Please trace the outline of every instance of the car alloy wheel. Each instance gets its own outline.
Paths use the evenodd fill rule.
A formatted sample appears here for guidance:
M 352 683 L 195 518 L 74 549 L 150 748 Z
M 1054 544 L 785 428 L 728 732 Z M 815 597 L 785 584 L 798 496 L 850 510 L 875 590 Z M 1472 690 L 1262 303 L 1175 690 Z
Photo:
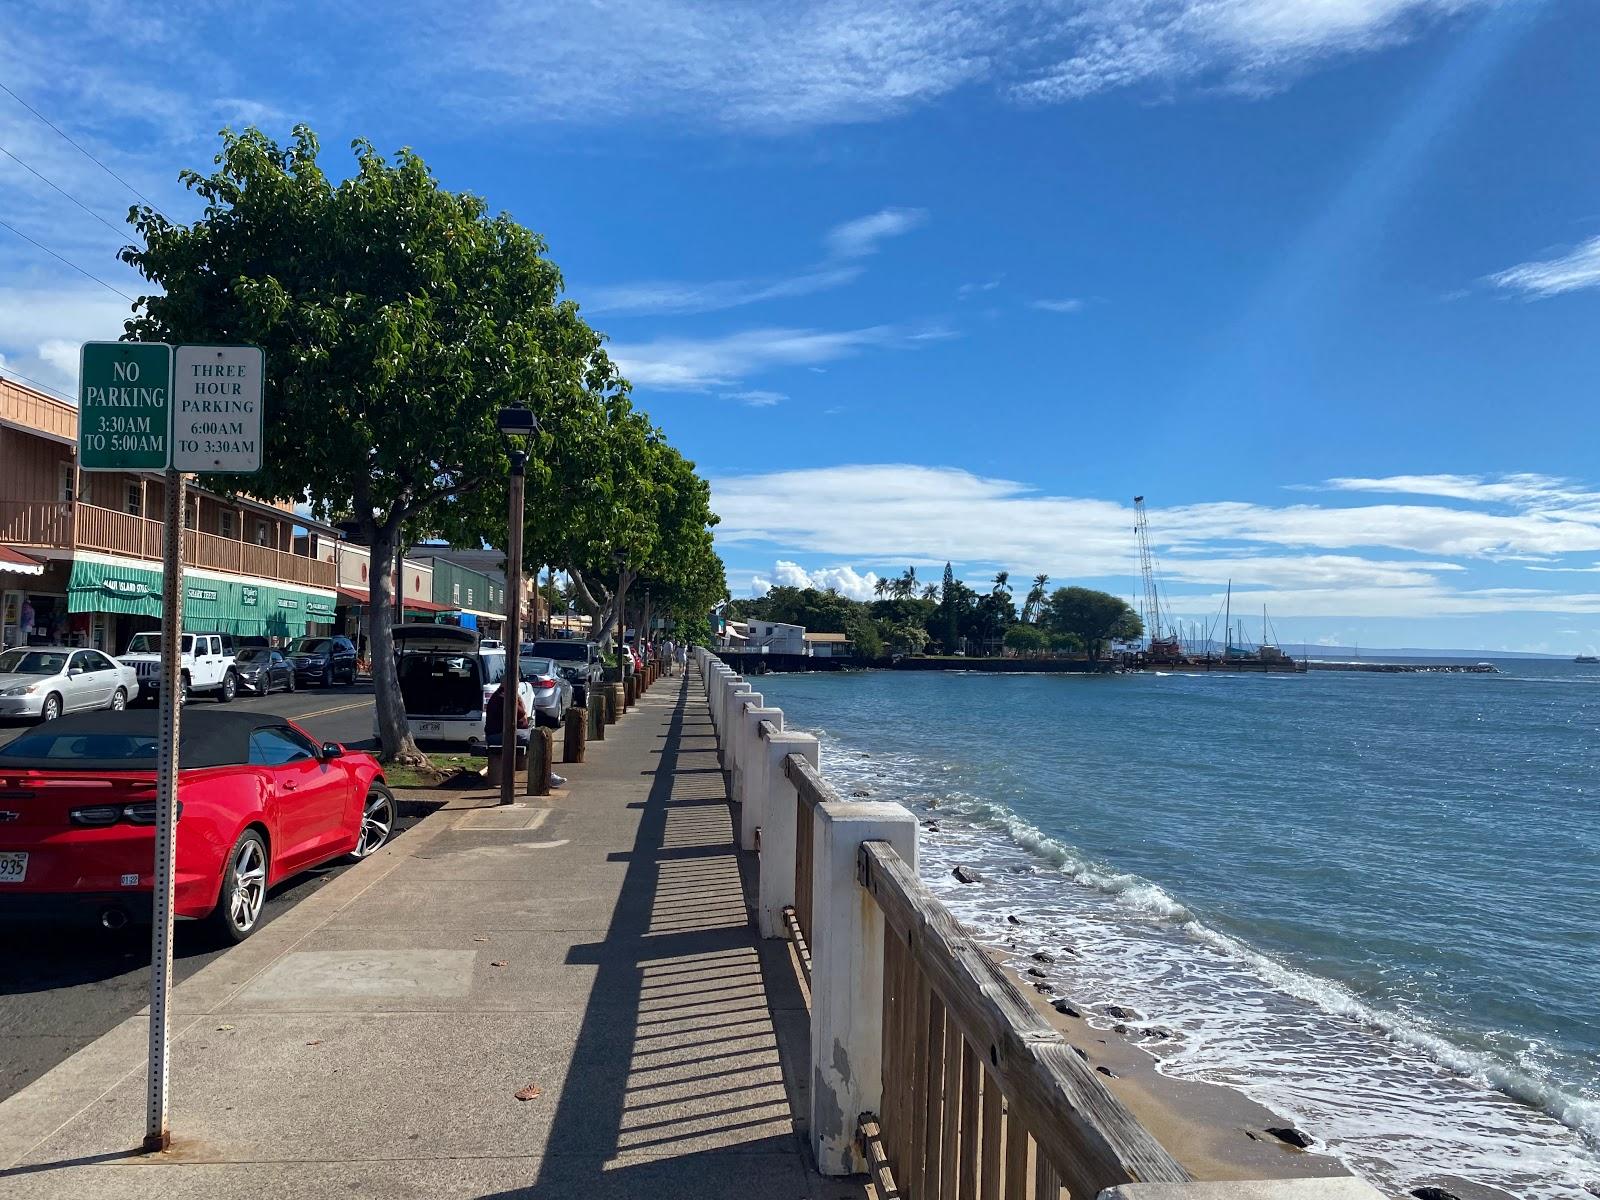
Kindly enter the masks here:
M 267 861 L 266 846 L 259 832 L 249 829 L 242 834 L 228 858 L 217 907 L 213 914 L 214 920 L 224 938 L 236 943 L 242 941 L 252 933 L 259 923 L 267 891 Z
M 235 698 L 237 691 L 237 678 L 231 671 L 224 676 L 219 693 L 219 702 L 224 703 L 229 703 Z
M 286 690 L 290 693 L 294 693 L 297 687 L 295 674 L 292 669 L 287 672 L 287 677 Z
M 385 786 L 374 783 L 368 793 L 364 806 L 359 841 L 351 857 L 362 859 L 369 856 L 386 844 L 392 835 L 397 814 L 394 797 Z
M 46 697 L 41 708 L 41 716 L 43 721 L 51 721 L 61 716 L 63 707 L 61 698 L 53 693 Z
M 113 692 L 109 706 L 112 711 L 122 711 L 126 709 L 127 705 L 127 700 L 126 693 L 123 689 L 119 688 Z
M 332 665 L 330 661 L 325 667 L 323 672 L 321 686 L 327 688 L 331 688 L 334 684 L 334 673 Z

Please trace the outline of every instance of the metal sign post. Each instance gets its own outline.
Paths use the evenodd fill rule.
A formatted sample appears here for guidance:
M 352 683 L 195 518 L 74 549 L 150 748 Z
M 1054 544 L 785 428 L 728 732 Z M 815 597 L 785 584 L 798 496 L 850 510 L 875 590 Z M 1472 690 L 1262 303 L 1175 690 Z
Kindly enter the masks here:
M 182 693 L 183 575 L 186 493 L 185 471 L 243 474 L 260 470 L 263 417 L 262 391 L 264 368 L 262 350 L 248 346 L 209 346 L 127 342 L 91 342 L 82 347 L 79 402 L 78 465 L 84 471 L 163 471 L 166 491 L 162 587 L 161 668 L 150 995 L 149 1058 L 145 1151 L 164 1151 L 169 1145 L 170 997 Z
M 166 491 L 163 568 L 162 657 L 158 750 L 157 815 L 153 891 L 153 913 L 149 1032 L 149 1061 L 146 1132 L 143 1144 L 145 1151 L 164 1151 L 170 1143 L 169 1116 L 170 1017 L 168 1005 L 172 967 L 173 901 L 175 866 L 180 727 L 182 703 L 181 649 L 184 588 L 182 584 L 183 544 L 186 485 L 183 473 L 170 469 L 165 472 Z

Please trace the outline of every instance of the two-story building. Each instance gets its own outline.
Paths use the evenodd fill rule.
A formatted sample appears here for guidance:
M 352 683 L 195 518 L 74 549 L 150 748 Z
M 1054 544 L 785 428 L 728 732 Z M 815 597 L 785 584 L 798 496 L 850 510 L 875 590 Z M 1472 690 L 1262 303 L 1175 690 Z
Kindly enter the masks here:
M 81 472 L 76 461 L 77 408 L 8 379 L 0 378 L 0 642 L 7 644 L 55 642 L 90 645 L 116 654 L 135 632 L 160 628 L 165 490 L 160 473 Z M 286 637 L 333 631 L 338 596 L 337 531 L 283 506 L 190 488 L 184 519 L 184 628 Z

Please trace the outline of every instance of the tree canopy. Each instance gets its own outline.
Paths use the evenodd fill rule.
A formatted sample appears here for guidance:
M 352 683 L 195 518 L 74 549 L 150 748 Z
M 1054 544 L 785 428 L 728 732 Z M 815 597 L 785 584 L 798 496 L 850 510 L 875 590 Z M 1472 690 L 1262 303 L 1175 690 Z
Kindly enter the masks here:
M 355 141 L 353 174 L 336 183 L 321 169 L 316 135 L 299 125 L 285 147 L 255 129 L 224 131 L 212 174 L 184 170 L 181 180 L 206 203 L 201 219 L 184 226 L 145 206 L 133 214 L 145 244 L 124 250 L 123 258 L 163 291 L 142 297 L 125 329 L 139 341 L 253 343 L 265 351 L 263 470 L 254 476 L 206 480 L 267 499 L 305 502 L 321 518 L 351 520 L 372 553 L 369 630 L 383 752 L 413 756 L 391 658 L 394 553 L 416 535 L 438 535 L 459 544 L 504 543 L 509 448 L 495 421 L 501 407 L 522 403 L 536 412 L 541 431 L 527 440 L 526 562 L 587 570 L 623 549 L 630 563 L 695 598 L 725 591 L 710 540 L 709 492 L 692 467 L 629 401 L 628 386 L 604 352 L 603 337 L 582 319 L 540 237 L 473 194 L 446 191 L 413 150 L 385 159 L 367 141 Z

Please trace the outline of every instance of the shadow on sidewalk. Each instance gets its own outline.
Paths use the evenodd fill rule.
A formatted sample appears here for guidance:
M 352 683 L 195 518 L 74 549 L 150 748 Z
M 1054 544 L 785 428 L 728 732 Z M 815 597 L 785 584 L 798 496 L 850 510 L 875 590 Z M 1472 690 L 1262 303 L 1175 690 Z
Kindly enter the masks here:
M 631 1197 L 747 1200 L 765 1193 L 785 1199 L 814 1193 L 809 1150 L 796 1130 L 804 1106 L 805 1010 L 784 943 L 762 943 L 750 919 L 754 865 L 738 852 L 721 772 L 703 766 L 704 720 L 686 718 L 690 690 L 680 679 L 672 707 L 645 706 L 665 722 L 659 761 L 631 851 L 620 901 L 604 940 L 571 948 L 569 962 L 597 964 L 597 976 L 536 1179 L 498 1197 Z M 681 768 L 685 738 L 696 742 Z

